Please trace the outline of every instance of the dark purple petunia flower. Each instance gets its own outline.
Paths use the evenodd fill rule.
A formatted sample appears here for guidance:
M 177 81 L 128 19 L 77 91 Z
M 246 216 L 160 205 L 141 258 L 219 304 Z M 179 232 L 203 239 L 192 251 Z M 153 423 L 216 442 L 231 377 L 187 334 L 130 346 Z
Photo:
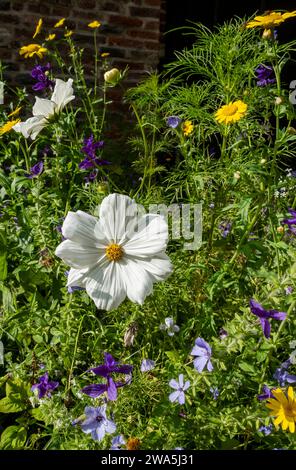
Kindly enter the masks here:
M 263 385 L 262 392 L 261 394 L 257 396 L 258 400 L 260 400 L 260 401 L 268 399 L 272 397 L 272 389 L 270 389 L 267 385 Z
M 53 81 L 48 78 L 48 74 L 51 69 L 51 65 L 48 62 L 45 66 L 37 65 L 32 69 L 31 74 L 32 78 L 34 78 L 38 82 L 31 88 L 35 91 L 42 91 L 47 88 L 53 89 L 54 83 Z
M 270 338 L 270 334 L 271 326 L 268 320 L 271 318 L 281 321 L 285 319 L 287 315 L 285 312 L 281 312 L 276 310 L 266 310 L 258 303 L 253 299 L 251 299 L 250 302 L 250 308 L 252 313 L 258 317 L 259 317 L 264 335 L 266 338 Z
M 169 116 L 166 121 L 168 127 L 170 127 L 174 129 L 178 127 L 182 121 L 182 119 L 177 116 Z
M 276 82 L 276 80 L 274 76 L 274 72 L 272 67 L 261 64 L 255 69 L 255 73 L 257 74 L 257 86 L 263 87 Z
M 47 371 L 44 375 L 39 378 L 39 383 L 33 385 L 31 388 L 32 391 L 37 390 L 38 390 L 38 395 L 39 399 L 43 398 L 45 396 L 50 397 L 51 393 L 50 392 L 54 390 L 59 386 L 59 382 L 51 381 L 48 380 L 48 373 Z
M 107 392 L 108 398 L 113 401 L 117 399 L 117 388 L 125 385 L 130 383 L 130 378 L 125 382 L 114 382 L 112 377 L 112 373 L 131 374 L 133 367 L 132 365 L 120 365 L 115 360 L 112 355 L 108 353 L 104 353 L 104 364 L 94 368 L 89 369 L 94 373 L 107 379 L 107 384 L 92 384 L 83 388 L 81 391 L 86 394 L 94 398 L 98 397 L 100 395 L 105 392 Z
M 287 384 L 291 384 L 296 382 L 296 375 L 289 374 L 287 370 L 290 366 L 291 362 L 288 358 L 288 360 L 281 364 L 282 365 L 278 368 L 277 368 L 273 376 L 279 383 L 280 386 L 283 387 Z
M 26 174 L 25 176 L 30 179 L 31 179 L 38 176 L 42 173 L 44 169 L 44 165 L 42 161 L 38 162 L 33 166 L 30 169 L 30 174 Z

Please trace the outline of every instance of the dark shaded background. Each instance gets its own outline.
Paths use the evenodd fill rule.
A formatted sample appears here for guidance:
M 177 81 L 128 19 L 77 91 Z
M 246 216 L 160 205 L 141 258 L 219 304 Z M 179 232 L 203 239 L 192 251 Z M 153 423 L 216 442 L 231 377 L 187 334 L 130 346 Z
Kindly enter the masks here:
M 181 31 L 167 32 L 173 29 L 182 26 L 190 25 L 187 20 L 196 22 L 200 22 L 211 28 L 215 25 L 221 24 L 225 21 L 229 20 L 235 16 L 250 18 L 254 13 L 261 14 L 268 10 L 286 10 L 291 11 L 296 10 L 296 0 L 239 0 L 235 1 L 207 0 L 182 0 L 178 2 L 167 0 L 166 5 L 167 10 L 166 33 L 164 37 L 165 45 L 165 57 L 161 64 L 161 68 L 167 63 L 171 62 L 174 58 L 174 50 L 181 50 L 185 47 L 190 47 L 194 38 L 191 36 L 184 36 Z M 296 38 L 296 18 L 288 20 L 278 28 L 279 32 L 279 42 L 286 42 Z M 289 83 L 296 78 L 296 63 L 291 63 L 286 69 L 284 75 L 284 81 Z M 296 54 L 292 59 L 296 60 Z

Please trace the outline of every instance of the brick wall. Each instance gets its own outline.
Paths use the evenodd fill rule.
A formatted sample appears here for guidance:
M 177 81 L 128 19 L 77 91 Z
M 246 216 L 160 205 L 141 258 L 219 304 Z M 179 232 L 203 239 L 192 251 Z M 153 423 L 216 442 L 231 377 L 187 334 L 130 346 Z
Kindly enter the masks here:
M 5 77 L 12 83 L 25 83 L 30 79 L 28 70 L 33 62 L 19 57 L 19 50 L 20 46 L 40 41 L 44 36 L 37 36 L 33 41 L 32 36 L 39 17 L 44 19 L 44 30 L 50 30 L 55 23 L 62 17 L 66 18 L 68 28 L 74 30 L 73 37 L 78 44 L 85 49 L 85 56 L 86 72 L 90 71 L 91 63 L 93 59 L 93 31 L 86 25 L 91 21 L 97 19 L 102 25 L 98 31 L 98 44 L 101 52 L 110 52 L 110 65 L 121 69 L 129 65 L 128 86 L 133 85 L 144 76 L 146 71 L 155 70 L 164 52 L 161 39 L 164 27 L 165 0 L 33 0 L 29 1 L 15 0 L 0 0 L 0 58 L 8 68 L 5 73 Z M 62 34 L 62 30 L 55 30 L 54 32 Z

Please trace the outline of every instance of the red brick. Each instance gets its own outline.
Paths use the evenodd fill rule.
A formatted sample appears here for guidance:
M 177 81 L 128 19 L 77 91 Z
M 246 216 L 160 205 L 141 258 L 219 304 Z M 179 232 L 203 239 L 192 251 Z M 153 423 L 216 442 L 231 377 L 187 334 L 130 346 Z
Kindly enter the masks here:
M 145 4 L 149 6 L 161 6 L 162 0 L 145 0 Z
M 143 42 L 132 39 L 124 38 L 125 37 L 110 36 L 112 37 L 108 37 L 108 44 L 111 45 L 115 45 L 123 47 L 132 48 L 142 48 L 143 46 Z
M 70 8 L 58 6 L 53 3 L 53 4 L 51 7 L 50 12 L 51 16 L 56 16 L 57 18 L 54 24 L 62 18 L 66 18 L 66 22 L 63 24 L 67 25 L 67 19 L 69 15 L 71 12 L 72 11 L 68 9 Z
M 23 10 L 25 4 L 23 3 L 25 2 L 17 1 L 11 1 L 11 9 L 16 10 L 14 11 L 19 11 Z
M 0 22 L 0 23 L 9 24 L 19 24 L 20 22 L 20 20 L 18 16 L 17 15 L 2 13 L 1 11 Z
M 133 27 L 139 27 L 143 25 L 143 21 L 141 19 L 137 18 L 132 18 L 127 16 L 115 15 L 110 15 L 108 20 L 111 25 L 113 24 L 124 25 L 122 26 Z
M 38 13 L 42 15 L 48 15 L 49 11 L 49 6 L 42 3 L 33 3 L 31 4 L 27 4 L 27 10 L 30 12 Z
M 158 18 L 159 16 L 159 9 L 155 8 L 150 8 L 136 7 L 132 7 L 131 5 L 130 10 L 130 12 L 131 16 L 142 17 L 146 18 L 149 17 L 154 18 Z
M 159 34 L 158 32 L 142 30 L 131 30 L 126 32 L 127 35 L 132 37 L 139 38 L 149 39 L 157 41 L 159 41 Z
M 103 4 L 102 9 L 103 12 L 107 11 L 114 12 L 118 12 L 122 11 L 122 4 L 118 3 L 120 2 L 115 3 L 111 2 L 107 2 Z
M 94 0 L 78 0 L 78 7 L 84 9 L 94 9 L 96 6 L 96 1 Z
M 159 30 L 160 25 L 159 21 L 145 21 L 144 26 L 145 29 L 148 30 Z

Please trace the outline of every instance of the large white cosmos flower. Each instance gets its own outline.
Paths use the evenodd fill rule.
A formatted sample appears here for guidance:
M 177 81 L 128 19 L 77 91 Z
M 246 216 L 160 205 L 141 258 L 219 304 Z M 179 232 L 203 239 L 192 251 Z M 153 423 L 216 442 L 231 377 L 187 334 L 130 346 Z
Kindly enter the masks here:
M 16 132 L 21 132 L 25 138 L 31 137 L 33 141 L 41 130 L 47 125 L 50 118 L 61 111 L 67 104 L 75 98 L 73 94 L 73 80 L 69 78 L 67 82 L 60 79 L 55 79 L 55 87 L 51 99 L 46 99 L 35 97 L 36 100 L 32 110 L 33 116 L 24 122 L 17 123 L 13 128 Z
M 68 277 L 67 287 L 84 287 L 99 309 L 110 310 L 118 307 L 123 300 L 127 297 L 135 303 L 142 304 L 147 296 L 152 292 L 154 282 L 164 280 L 172 271 L 172 266 L 168 257 L 165 253 L 168 237 L 168 227 L 164 218 L 156 214 L 147 214 L 137 218 L 137 205 L 130 197 L 118 194 L 111 194 L 104 199 L 100 207 L 99 219 L 82 211 L 68 212 L 62 227 L 62 234 L 66 239 L 57 248 L 55 254 L 71 267 Z

